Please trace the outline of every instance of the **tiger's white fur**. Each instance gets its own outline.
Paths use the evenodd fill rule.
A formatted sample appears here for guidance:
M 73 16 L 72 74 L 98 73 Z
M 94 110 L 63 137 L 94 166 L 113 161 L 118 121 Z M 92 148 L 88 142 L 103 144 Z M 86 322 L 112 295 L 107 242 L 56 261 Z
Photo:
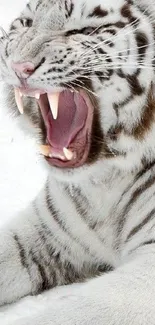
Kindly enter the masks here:
M 66 19 L 65 1 L 44 0 L 39 7 L 39 1 L 32 0 L 20 17 L 13 24 L 8 38 L 3 38 L 0 50 L 0 66 L 3 78 L 6 82 L 8 107 L 11 109 L 16 107 L 11 86 L 19 86 L 19 82 L 11 67 L 11 61 L 33 61 L 37 64 L 46 55 L 46 62 L 29 79 L 29 86 L 45 87 L 47 89 L 58 87 L 60 82 L 59 74 L 50 73 L 50 85 L 46 77 L 42 80 L 42 76 L 48 70 L 55 55 L 57 59 L 61 59 L 58 49 L 63 48 L 63 55 L 66 50 L 63 32 L 86 27 L 98 27 L 109 24 L 114 25 L 118 22 L 116 36 L 104 31 L 98 35 L 71 35 L 67 41 L 72 49 L 62 67 L 69 67 L 69 61 L 75 60 L 74 70 L 78 64 L 81 69 L 81 75 L 90 54 L 94 64 L 90 76 L 93 86 L 93 91 L 97 96 L 100 114 L 100 123 L 104 136 L 102 142 L 108 146 L 108 154 L 102 149 L 97 160 L 90 165 L 85 165 L 75 170 L 62 170 L 49 166 L 49 176 L 47 184 L 30 207 L 21 213 L 13 223 L 0 231 L 0 305 L 10 303 L 28 295 L 37 295 L 45 289 L 51 289 L 45 294 L 45 299 L 31 298 L 32 305 L 28 306 L 24 300 L 12 309 L 12 319 L 8 318 L 8 312 L 1 314 L 1 325 L 63 325 L 95 325 L 131 325 L 155 325 L 155 308 L 154 304 L 155 286 L 155 168 L 154 160 L 155 154 L 155 101 L 153 92 L 155 43 L 154 22 L 154 6 L 152 1 L 98 0 L 66 1 L 68 9 L 73 2 L 74 8 L 70 17 Z M 97 49 L 100 45 L 113 61 L 113 73 L 107 80 L 103 80 L 108 67 L 103 54 L 101 62 L 89 49 L 84 48 L 81 41 L 86 42 L 89 38 L 95 42 Z M 25 98 L 25 112 L 31 120 L 38 115 L 38 109 L 34 101 Z M 85 283 L 52 291 L 51 287 L 80 281 L 88 279 Z M 127 5 L 125 15 L 131 11 L 133 20 L 124 27 L 120 23 L 127 23 L 128 18 L 121 14 L 121 8 Z M 90 16 L 98 6 L 109 13 L 102 17 Z M 22 26 L 21 19 L 33 19 L 34 25 L 28 28 Z M 137 55 L 138 46 L 134 39 L 137 32 L 142 43 L 138 48 L 146 50 Z M 108 40 L 114 43 L 112 47 L 97 38 L 102 35 Z M 105 73 L 101 79 L 96 72 L 97 68 Z M 62 72 L 63 82 L 71 82 L 65 76 Z M 51 46 L 48 50 L 45 44 L 51 39 Z M 120 52 L 125 60 L 120 62 Z M 30 105 L 32 114 L 27 111 Z M 36 135 L 38 140 L 38 124 Z M 129 56 L 128 45 L 131 51 Z M 138 61 L 141 56 L 142 62 Z

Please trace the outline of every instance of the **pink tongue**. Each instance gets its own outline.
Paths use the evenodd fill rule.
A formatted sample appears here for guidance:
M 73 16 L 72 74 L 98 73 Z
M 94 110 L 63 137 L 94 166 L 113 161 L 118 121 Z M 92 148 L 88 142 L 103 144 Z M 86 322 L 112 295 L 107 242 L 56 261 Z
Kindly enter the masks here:
M 64 147 L 68 147 L 80 130 L 82 130 L 86 122 L 87 115 L 88 113 L 88 109 L 86 104 L 84 100 L 79 93 L 73 93 L 67 90 L 61 92 L 59 99 L 59 104 L 58 117 L 55 121 L 52 116 L 51 111 L 48 112 L 47 119 L 47 138 L 51 146 L 59 149 L 63 149 Z

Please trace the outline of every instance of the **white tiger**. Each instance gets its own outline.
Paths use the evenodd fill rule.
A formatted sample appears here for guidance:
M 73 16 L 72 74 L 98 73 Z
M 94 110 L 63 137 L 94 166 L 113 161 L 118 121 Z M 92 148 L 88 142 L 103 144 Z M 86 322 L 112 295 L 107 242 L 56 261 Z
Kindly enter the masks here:
M 32 296 L 29 306 L 24 298 L 13 307 L 11 321 L 7 311 L 1 314 L 1 325 L 104 325 L 155 325 L 155 126 L 154 66 L 155 50 L 155 9 L 152 1 L 122 0 L 31 0 L 19 17 L 11 25 L 9 35 L 4 32 L 0 46 L 0 68 L 2 77 L 5 82 L 5 91 L 8 108 L 17 116 L 24 113 L 27 130 L 31 128 L 41 151 L 49 176 L 45 187 L 34 202 L 13 221 L 8 228 L 0 229 L 0 305 L 12 303 L 26 296 Z M 53 289 L 55 287 L 80 282 L 81 284 Z M 41 299 L 39 294 L 46 290 Z

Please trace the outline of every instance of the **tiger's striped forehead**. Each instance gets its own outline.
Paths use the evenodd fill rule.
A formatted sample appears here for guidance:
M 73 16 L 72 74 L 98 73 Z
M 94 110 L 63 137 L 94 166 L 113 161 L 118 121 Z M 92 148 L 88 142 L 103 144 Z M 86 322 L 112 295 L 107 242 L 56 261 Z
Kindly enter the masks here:
M 115 22 L 121 21 L 123 19 L 130 18 L 130 22 L 134 16 L 133 7 L 133 2 L 130 0 L 104 0 L 106 1 L 98 0 L 63 0 L 65 1 L 60 0 L 54 1 L 56 0 L 31 0 L 31 6 L 35 13 L 35 19 L 36 25 L 43 27 L 49 26 L 50 22 L 53 28 L 58 30 L 65 27 L 65 24 L 69 24 L 73 23 L 74 25 L 79 24 L 80 26 L 87 23 L 88 21 L 93 24 L 98 21 L 98 22 L 104 19 L 105 23 Z M 46 21 L 44 18 L 46 14 Z

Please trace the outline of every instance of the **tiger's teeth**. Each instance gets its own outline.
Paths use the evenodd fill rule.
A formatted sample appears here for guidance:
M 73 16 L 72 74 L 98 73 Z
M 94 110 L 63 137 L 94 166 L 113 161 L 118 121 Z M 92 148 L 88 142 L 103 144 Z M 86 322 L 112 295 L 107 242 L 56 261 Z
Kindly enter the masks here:
M 63 148 L 63 152 L 67 160 L 72 160 L 74 155 L 72 151 L 66 148 Z
M 50 157 L 51 153 L 50 155 L 50 146 L 46 145 L 40 145 L 39 148 L 40 153 L 45 156 L 48 157 Z
M 36 93 L 35 96 L 35 97 L 38 101 L 40 98 L 40 93 Z
M 51 94 L 47 94 L 51 110 L 52 114 L 54 119 L 56 120 L 58 116 L 58 111 L 59 97 L 60 93 L 58 92 Z
M 18 90 L 20 89 L 16 88 L 14 89 L 15 93 L 15 97 L 16 103 L 20 113 L 23 114 L 24 110 L 22 99 L 22 93 Z

